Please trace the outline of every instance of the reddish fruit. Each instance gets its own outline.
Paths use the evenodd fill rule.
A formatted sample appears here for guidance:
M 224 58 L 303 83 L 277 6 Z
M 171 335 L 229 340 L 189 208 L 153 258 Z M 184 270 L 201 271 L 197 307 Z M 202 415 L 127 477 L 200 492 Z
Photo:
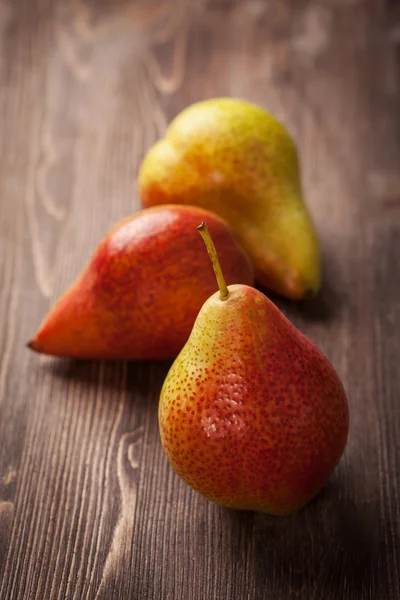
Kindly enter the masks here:
M 45 354 L 84 358 L 145 360 L 174 358 L 180 351 L 187 339 L 199 310 L 206 299 L 215 290 L 215 280 L 211 266 L 195 227 L 207 217 L 229 282 L 253 283 L 253 272 L 249 260 L 226 222 L 218 216 L 196 207 L 164 206 L 141 211 L 117 224 L 100 243 L 90 263 L 72 286 L 58 301 L 29 345 L 31 349 Z
M 246 285 L 225 286 L 222 277 L 221 292 L 213 294 L 205 303 L 199 313 L 188 341 L 172 366 L 162 388 L 159 407 L 160 434 L 165 451 L 176 472 L 191 486 L 208 499 L 228 507 L 260 511 L 280 515 L 293 513 L 305 505 L 321 489 L 343 453 L 347 440 L 349 420 L 347 399 L 338 375 L 320 350 L 295 328 L 269 299 L 257 290 Z

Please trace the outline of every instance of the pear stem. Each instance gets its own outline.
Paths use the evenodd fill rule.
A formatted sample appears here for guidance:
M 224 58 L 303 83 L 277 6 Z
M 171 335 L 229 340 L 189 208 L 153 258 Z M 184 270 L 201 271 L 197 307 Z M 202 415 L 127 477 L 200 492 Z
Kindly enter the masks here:
M 220 293 L 220 300 L 226 300 L 229 296 L 229 291 L 226 284 L 223 274 L 215 247 L 206 224 L 205 222 L 202 222 L 197 228 L 206 246 L 208 254 L 210 258 L 214 271 L 217 281 Z

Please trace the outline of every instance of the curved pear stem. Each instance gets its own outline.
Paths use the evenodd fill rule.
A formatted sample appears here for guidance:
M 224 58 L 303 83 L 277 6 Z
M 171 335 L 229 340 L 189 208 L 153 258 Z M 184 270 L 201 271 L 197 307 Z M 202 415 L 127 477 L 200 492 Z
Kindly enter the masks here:
M 229 296 L 229 291 L 226 284 L 215 247 L 206 224 L 205 222 L 202 222 L 197 228 L 206 246 L 208 254 L 212 263 L 212 264 L 217 281 L 220 293 L 220 300 L 226 300 Z

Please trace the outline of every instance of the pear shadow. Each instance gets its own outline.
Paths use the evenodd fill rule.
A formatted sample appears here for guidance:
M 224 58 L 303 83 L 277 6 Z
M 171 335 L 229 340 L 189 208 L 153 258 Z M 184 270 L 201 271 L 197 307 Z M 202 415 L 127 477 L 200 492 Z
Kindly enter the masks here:
M 325 249 L 322 255 L 322 277 L 321 288 L 318 294 L 314 297 L 302 300 L 292 300 L 280 295 L 265 288 L 257 283 L 255 287 L 265 294 L 279 307 L 282 312 L 290 318 L 296 320 L 299 318 L 306 322 L 319 322 L 328 324 L 335 320 L 337 316 L 343 309 L 347 301 L 347 294 L 343 289 L 344 286 L 341 280 L 340 270 L 335 261 L 333 253 Z
M 101 388 L 109 391 L 118 389 L 121 380 L 126 378 L 126 389 L 137 392 L 141 395 L 149 394 L 149 384 L 153 391 L 161 390 L 162 384 L 172 364 L 173 360 L 159 361 L 138 361 L 96 360 L 63 358 L 57 359 L 49 356 L 49 361 L 45 360 L 40 367 L 42 371 L 66 383 L 73 381 L 91 387 L 98 386 L 101 380 Z
M 393 560 L 382 533 L 381 513 L 378 498 L 373 502 L 357 502 L 347 495 L 341 481 L 334 478 L 307 506 L 293 516 L 283 517 L 270 516 L 265 514 L 223 509 L 221 517 L 239 539 L 245 537 L 252 546 L 253 565 L 246 565 L 253 570 L 252 576 L 256 593 L 255 598 L 265 598 L 267 590 L 275 589 L 271 597 L 288 598 L 339 598 L 343 600 L 363 597 L 362 590 L 370 590 L 371 598 L 390 598 L 391 588 L 386 573 L 387 566 Z M 400 535 L 396 541 L 400 545 Z
M 342 297 L 330 286 L 328 282 L 324 282 L 317 296 L 310 299 L 297 301 L 288 299 L 257 285 L 256 287 L 270 298 L 278 307 L 282 312 L 290 318 L 301 318 L 307 322 L 315 322 L 330 323 L 335 319 Z

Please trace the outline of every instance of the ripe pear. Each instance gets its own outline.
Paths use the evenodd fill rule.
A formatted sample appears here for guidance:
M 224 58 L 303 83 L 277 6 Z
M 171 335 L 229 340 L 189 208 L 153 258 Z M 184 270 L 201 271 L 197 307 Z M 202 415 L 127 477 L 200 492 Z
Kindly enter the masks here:
M 200 219 L 207 218 L 217 242 L 222 261 L 231 282 L 253 283 L 253 270 L 249 260 L 229 226 L 222 218 L 196 207 L 164 206 L 141 211 L 125 219 L 112 228 L 99 245 L 90 263 L 69 290 L 59 299 L 30 343 L 29 348 L 45 354 L 82 358 L 143 360 L 175 358 L 187 340 L 196 317 L 203 303 L 215 288 L 215 277 L 202 243 L 195 229 Z
M 159 421 L 162 444 L 174 470 L 195 490 L 210 500 L 227 507 L 258 511 L 278 515 L 293 514 L 311 500 L 323 486 L 344 451 L 348 434 L 349 416 L 347 399 L 341 382 L 334 369 L 318 348 L 293 326 L 272 302 L 259 291 L 246 285 L 226 285 L 211 241 L 202 223 L 201 227 L 215 265 L 220 291 L 212 295 L 201 308 L 188 341 L 170 369 L 161 392 L 159 407 Z
M 264 286 L 290 298 L 299 299 L 316 295 L 320 286 L 320 249 L 313 223 L 303 201 L 296 148 L 287 130 L 271 115 L 255 104 L 237 99 L 223 98 L 199 102 L 187 108 L 172 121 L 164 137 L 149 150 L 141 166 L 139 176 L 139 190 L 144 207 L 168 203 L 197 205 L 216 212 L 226 219 L 237 233 L 242 244 L 249 254 L 255 266 L 257 280 Z

